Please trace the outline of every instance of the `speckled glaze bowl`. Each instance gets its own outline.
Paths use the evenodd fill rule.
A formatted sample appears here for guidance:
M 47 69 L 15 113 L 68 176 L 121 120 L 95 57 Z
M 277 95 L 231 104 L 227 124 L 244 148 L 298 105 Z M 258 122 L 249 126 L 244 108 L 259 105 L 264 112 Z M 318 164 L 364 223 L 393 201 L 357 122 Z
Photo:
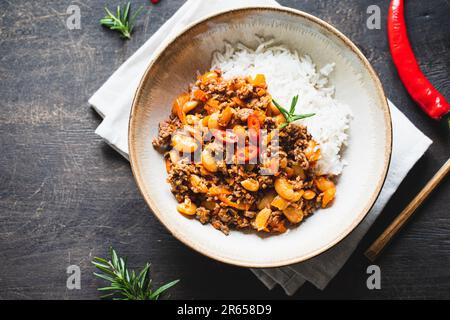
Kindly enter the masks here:
M 235 265 L 251 267 L 277 267 L 305 261 L 325 251 L 340 242 L 362 221 L 377 199 L 385 179 L 390 161 L 392 138 L 390 113 L 380 81 L 368 61 L 352 42 L 336 29 L 318 18 L 297 10 L 271 7 L 257 7 L 233 10 L 208 17 L 189 26 L 177 36 L 169 40 L 166 46 L 154 55 L 136 93 L 130 118 L 129 135 L 130 159 L 134 176 L 141 192 L 153 212 L 174 236 L 193 249 L 211 258 Z M 281 235 L 265 236 L 233 230 L 228 237 L 216 230 L 210 225 L 203 225 L 178 213 L 176 209 L 176 201 L 166 181 L 167 175 L 162 156 L 152 148 L 152 137 L 157 134 L 158 123 L 167 117 L 171 109 L 172 101 L 193 82 L 197 71 L 204 72 L 209 69 L 212 51 L 224 49 L 224 41 L 232 43 L 241 42 L 253 48 L 258 44 L 255 35 L 271 38 L 302 54 L 308 54 L 319 67 L 331 62 L 337 63 L 330 79 L 336 88 L 336 98 L 350 105 L 354 118 L 351 123 L 349 143 L 343 156 L 348 163 L 339 180 L 334 204 L 330 208 L 319 210 L 300 225 Z

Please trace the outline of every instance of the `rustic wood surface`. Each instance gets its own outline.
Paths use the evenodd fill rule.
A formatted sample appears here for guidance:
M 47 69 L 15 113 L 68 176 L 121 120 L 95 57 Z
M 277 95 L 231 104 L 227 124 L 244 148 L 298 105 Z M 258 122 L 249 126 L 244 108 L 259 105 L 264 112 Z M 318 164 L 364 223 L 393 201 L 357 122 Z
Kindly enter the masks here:
M 22 1 L 2 0 L 0 4 L 0 247 L 0 299 L 97 299 L 99 295 L 96 289 L 102 282 L 93 277 L 90 261 L 94 255 L 105 256 L 110 245 L 129 258 L 131 266 L 138 267 L 149 261 L 153 263 L 152 274 L 157 284 L 177 278 L 182 280 L 171 292 L 171 298 L 199 299 L 206 298 L 287 298 L 280 287 L 269 291 L 246 269 L 215 262 L 189 249 L 171 236 L 150 212 L 135 185 L 128 163 L 93 133 L 101 118 L 89 107 L 87 100 L 118 67 L 181 6 L 184 0 L 163 0 L 155 7 L 146 0 L 134 0 L 134 4 L 145 4 L 144 14 L 139 17 L 133 38 L 124 42 L 114 33 L 99 26 L 105 3 L 115 4 L 119 1 L 68 1 L 32 0 Z M 362 254 L 368 246 L 409 202 L 449 157 L 449 135 L 447 129 L 428 119 L 411 101 L 399 80 L 389 54 L 385 29 L 388 0 L 279 0 L 282 4 L 314 14 L 337 27 L 360 47 L 379 74 L 388 96 L 434 143 L 403 182 L 377 221 L 343 269 L 323 292 L 307 284 L 292 299 L 325 298 L 450 298 L 450 219 L 449 212 L 450 192 L 448 179 L 441 184 L 377 261 L 381 269 L 381 290 L 368 290 L 366 286 L 368 260 Z M 449 100 L 450 91 L 450 2 L 446 0 L 419 1 L 411 0 L 405 6 L 411 41 L 421 66 L 432 82 Z M 81 290 L 67 290 L 66 285 L 66 267 L 72 264 L 80 265 L 82 271 Z M 65 23 L 67 6 L 77 4 L 81 10 L 81 30 L 67 30 Z M 380 6 L 382 19 L 381 30 L 370 30 L 366 27 L 367 7 L 374 4 Z
M 423 204 L 439 185 L 447 176 L 450 171 L 450 158 L 427 183 L 405 208 L 402 212 L 397 215 L 393 221 L 383 232 L 370 246 L 364 253 L 367 258 L 371 261 L 375 261 L 399 233 L 412 217 L 420 206 Z

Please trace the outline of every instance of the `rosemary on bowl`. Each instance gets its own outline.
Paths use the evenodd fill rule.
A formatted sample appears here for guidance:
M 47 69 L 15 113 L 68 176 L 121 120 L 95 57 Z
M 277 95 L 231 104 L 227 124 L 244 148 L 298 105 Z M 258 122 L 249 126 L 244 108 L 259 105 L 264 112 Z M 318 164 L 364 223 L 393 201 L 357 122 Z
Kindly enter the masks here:
M 281 129 L 285 127 L 290 123 L 298 120 L 310 117 L 315 115 L 315 113 L 303 114 L 294 114 L 296 105 L 297 105 L 299 95 L 297 95 L 292 98 L 290 109 L 289 111 L 286 110 L 273 99 L 272 100 L 273 103 L 278 109 L 284 117 L 286 121 L 286 122 L 280 125 L 278 129 Z
M 131 17 L 130 14 L 131 2 L 128 2 L 123 9 L 119 4 L 116 10 L 116 16 L 105 6 L 106 16 L 100 20 L 100 24 L 112 30 L 115 30 L 120 33 L 123 38 L 130 39 L 134 24 L 138 14 L 140 13 L 143 7 L 141 6 Z
M 164 285 L 155 290 L 152 289 L 152 280 L 149 274 L 150 265 L 148 262 L 138 274 L 133 270 L 130 271 L 127 267 L 127 259 L 118 256 L 116 252 L 113 248 L 110 248 L 111 261 L 98 257 L 94 257 L 92 264 L 103 273 L 94 273 L 94 275 L 110 283 L 108 286 L 97 289 L 107 293 L 101 297 L 104 298 L 112 298 L 115 300 L 157 300 L 161 294 L 179 282 L 179 280 L 175 280 Z

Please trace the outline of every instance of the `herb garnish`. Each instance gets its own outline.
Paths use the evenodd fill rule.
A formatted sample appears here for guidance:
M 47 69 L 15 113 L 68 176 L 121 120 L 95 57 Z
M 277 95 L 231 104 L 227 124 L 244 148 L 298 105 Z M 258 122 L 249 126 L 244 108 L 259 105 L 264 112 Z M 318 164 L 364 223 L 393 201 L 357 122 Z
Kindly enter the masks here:
M 137 274 L 133 271 L 129 271 L 127 268 L 127 259 L 119 257 L 114 249 L 110 248 L 111 261 L 96 257 L 92 260 L 92 264 L 104 273 L 94 273 L 94 275 L 111 283 L 110 286 L 100 288 L 97 290 L 111 292 L 101 297 L 105 298 L 111 297 L 115 300 L 157 300 L 162 293 L 179 282 L 179 280 L 175 280 L 160 287 L 154 291 L 151 289 L 152 281 L 149 276 L 150 263 L 146 263 L 145 267 Z
M 305 114 L 297 114 L 299 115 L 294 114 L 295 110 L 295 107 L 298 101 L 298 95 L 297 95 L 292 98 L 290 109 L 289 112 L 278 104 L 273 98 L 272 101 L 284 117 L 286 121 L 286 122 L 280 125 L 278 129 L 281 129 L 285 127 L 291 122 L 310 117 L 315 115 L 315 113 Z
M 112 30 L 115 30 L 121 33 L 122 37 L 129 39 L 131 38 L 131 34 L 133 29 L 135 20 L 137 16 L 143 8 L 142 6 L 130 17 L 130 7 L 132 3 L 128 2 L 123 10 L 120 5 L 117 6 L 116 17 L 108 8 L 104 7 L 107 14 L 104 18 L 100 20 L 100 24 L 109 28 Z

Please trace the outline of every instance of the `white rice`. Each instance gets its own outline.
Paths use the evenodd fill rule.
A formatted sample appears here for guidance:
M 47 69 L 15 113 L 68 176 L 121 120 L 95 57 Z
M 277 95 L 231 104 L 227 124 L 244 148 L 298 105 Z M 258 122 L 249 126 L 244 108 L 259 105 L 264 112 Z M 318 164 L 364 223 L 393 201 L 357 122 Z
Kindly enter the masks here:
M 228 79 L 234 77 L 261 74 L 265 75 L 269 91 L 275 100 L 288 110 L 292 97 L 298 94 L 299 98 L 296 108 L 296 114 L 305 113 L 316 113 L 311 117 L 297 122 L 305 125 L 315 140 L 320 144 L 321 158 L 317 164 L 318 171 L 322 174 L 337 175 L 341 173 L 345 163 L 340 154 L 341 149 L 347 142 L 349 125 L 351 118 L 351 112 L 349 106 L 338 101 L 334 97 L 334 87 L 328 84 L 328 75 L 334 70 L 334 63 L 327 64 L 317 71 L 316 66 L 308 55 L 299 57 L 297 52 L 291 52 L 288 48 L 279 45 L 273 46 L 273 40 L 260 43 L 255 51 L 239 43 L 234 47 L 227 43 L 224 52 L 214 52 L 212 62 L 212 68 L 221 68 L 224 78 Z

